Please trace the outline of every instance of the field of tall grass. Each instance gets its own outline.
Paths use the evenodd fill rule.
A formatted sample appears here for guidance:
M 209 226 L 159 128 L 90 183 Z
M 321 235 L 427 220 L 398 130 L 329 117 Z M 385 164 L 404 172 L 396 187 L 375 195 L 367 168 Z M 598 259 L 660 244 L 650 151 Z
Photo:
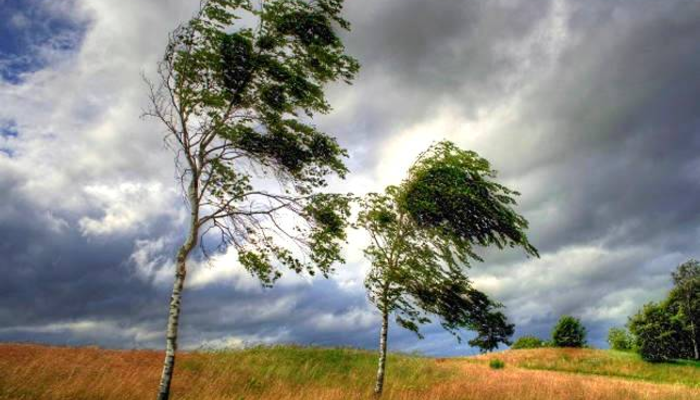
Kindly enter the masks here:
M 591 355 L 600 356 L 585 350 L 540 349 L 498 353 L 487 357 L 438 359 L 407 355 L 391 354 L 389 359 L 385 399 L 415 400 L 422 399 L 476 399 L 527 400 L 555 399 L 578 400 L 661 399 L 700 400 L 700 368 L 696 365 L 681 365 L 667 371 L 668 366 L 642 363 L 651 371 L 657 371 L 664 378 L 638 373 L 632 379 L 604 376 L 592 376 L 590 371 L 574 371 L 570 364 L 552 363 L 559 357 L 584 365 Z M 230 400 L 277 399 L 285 400 L 298 399 L 328 400 L 370 399 L 376 364 L 376 355 L 371 352 L 353 349 L 334 349 L 276 346 L 239 350 L 184 352 L 179 355 L 173 385 L 173 399 Z M 96 348 L 76 348 L 13 344 L 0 344 L 0 400 L 14 399 L 85 400 L 89 399 L 124 400 L 154 398 L 162 363 L 162 352 L 142 350 L 107 350 Z M 544 369 L 560 368 L 572 372 L 587 372 L 583 374 L 532 369 L 533 358 L 543 360 Z M 489 367 L 488 357 L 497 357 L 506 362 L 504 368 L 496 369 Z M 683 377 L 675 380 L 668 378 L 673 374 Z

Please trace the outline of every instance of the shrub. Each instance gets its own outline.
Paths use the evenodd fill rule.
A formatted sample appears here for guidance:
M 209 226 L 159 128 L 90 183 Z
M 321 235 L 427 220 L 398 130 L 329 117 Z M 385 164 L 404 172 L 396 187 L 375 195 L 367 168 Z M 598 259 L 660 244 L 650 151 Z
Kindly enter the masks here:
M 505 366 L 505 362 L 499 359 L 495 358 L 490 360 L 489 365 L 491 369 L 503 369 Z
M 571 316 L 562 316 L 555 327 L 552 333 L 552 340 L 555 346 L 560 347 L 582 347 L 586 345 L 586 330 L 580 321 L 580 320 Z
M 624 351 L 629 351 L 633 349 L 634 342 L 633 338 L 627 330 L 623 328 L 611 328 L 608 333 L 607 341 L 611 349 L 615 350 Z
M 515 341 L 511 347 L 511 349 L 529 349 L 546 347 L 546 342 L 538 337 L 532 336 L 524 336 L 519 338 Z

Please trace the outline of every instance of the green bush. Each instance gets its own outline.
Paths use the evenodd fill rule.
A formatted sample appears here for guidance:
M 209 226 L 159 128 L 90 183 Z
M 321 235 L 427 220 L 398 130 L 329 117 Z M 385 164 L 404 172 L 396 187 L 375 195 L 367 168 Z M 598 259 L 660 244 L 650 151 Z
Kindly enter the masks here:
M 565 315 L 560 318 L 552 333 L 552 341 L 556 347 L 584 347 L 586 344 L 586 330 L 579 319 Z
M 677 318 L 673 318 L 673 316 L 667 302 L 660 303 L 650 303 L 646 305 L 636 314 L 630 318 L 629 325 L 630 331 L 636 338 L 636 343 L 638 351 L 644 360 L 654 362 L 659 362 L 672 360 L 678 358 L 683 358 L 684 352 L 683 350 L 687 347 L 682 325 Z
M 489 365 L 491 369 L 503 369 L 505 366 L 505 362 L 499 359 L 495 358 L 490 360 Z
M 543 340 L 537 337 L 533 336 L 524 336 L 519 338 L 515 341 L 511 347 L 511 349 L 529 349 L 546 347 L 547 343 Z
M 634 339 L 626 329 L 622 328 L 611 328 L 608 333 L 607 341 L 611 349 L 615 350 L 624 351 L 629 351 L 633 349 L 634 345 Z

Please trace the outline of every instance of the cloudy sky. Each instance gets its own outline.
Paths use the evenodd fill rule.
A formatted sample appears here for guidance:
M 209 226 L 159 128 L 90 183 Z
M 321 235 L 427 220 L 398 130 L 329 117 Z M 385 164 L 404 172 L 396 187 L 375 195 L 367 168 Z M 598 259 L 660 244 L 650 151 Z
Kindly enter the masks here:
M 504 303 L 518 335 L 546 335 L 562 313 L 580 317 L 589 330 L 592 344 L 602 347 L 608 327 L 625 324 L 626 318 L 645 302 L 661 299 L 670 286 L 670 270 L 700 252 L 700 0 L 653 0 L 347 0 L 346 15 L 355 29 L 345 37 L 348 49 L 364 66 L 354 86 L 331 86 L 327 92 L 335 111 L 315 120 L 349 150 L 350 177 L 333 187 L 360 194 L 398 182 L 413 158 L 433 141 L 447 138 L 491 160 L 504 183 L 522 192 L 518 209 L 531 222 L 531 241 L 540 249 L 541 259 L 527 259 L 521 252 L 484 250 L 485 263 L 474 265 L 471 274 L 477 286 Z M 0 211 L 0 341 L 34 341 L 69 345 L 92 344 L 122 348 L 162 347 L 175 249 L 184 237 L 185 211 L 176 183 L 171 153 L 162 144 L 162 129 L 155 122 L 138 118 L 148 99 L 140 74 L 152 75 L 169 31 L 193 14 L 197 0 L 0 0 Z M 366 300 L 362 280 L 368 264 L 361 255 L 362 235 L 351 231 L 347 261 L 330 280 L 286 275 L 273 290 L 264 290 L 237 265 L 234 254 L 221 255 L 212 266 L 194 262 L 185 293 L 181 339 L 186 348 L 284 342 L 375 347 L 379 317 Z M 434 326 L 427 326 L 425 341 L 394 327 L 390 337 L 390 348 L 439 355 L 474 353 Z

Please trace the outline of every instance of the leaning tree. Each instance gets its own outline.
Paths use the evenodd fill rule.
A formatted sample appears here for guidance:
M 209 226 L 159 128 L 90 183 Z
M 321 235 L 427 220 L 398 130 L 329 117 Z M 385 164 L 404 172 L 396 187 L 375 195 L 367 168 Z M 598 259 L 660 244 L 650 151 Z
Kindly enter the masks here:
M 324 84 L 336 81 L 351 82 L 359 68 L 357 61 L 346 54 L 337 31 L 350 28 L 341 15 L 343 0 L 260 0 L 202 0 L 197 15 L 171 33 L 164 57 L 158 66 L 158 81 L 149 83 L 151 106 L 146 114 L 160 120 L 167 131 L 166 142 L 176 153 L 176 167 L 189 210 L 188 233 L 176 256 L 176 268 L 167 326 L 166 353 L 158 399 L 168 399 L 175 358 L 182 292 L 187 272 L 187 260 L 199 244 L 203 250 L 213 246 L 203 246 L 202 242 L 215 243 L 218 250 L 235 249 L 240 264 L 265 285 L 271 285 L 280 275 L 281 266 L 299 272 L 328 274 L 336 261 L 343 261 L 340 253 L 349 214 L 348 196 L 320 193 L 329 175 L 344 177 L 347 171 L 343 159 L 347 154 L 331 136 L 317 129 L 310 121 L 314 113 L 326 113 L 331 109 L 324 95 Z
M 437 316 L 445 329 L 459 337 L 460 329 L 476 331 L 477 335 L 469 344 L 488 351 L 497 347 L 499 343 L 508 343 L 514 329 L 500 310 L 501 305 L 473 287 L 465 272 L 471 261 L 483 261 L 475 252 L 476 246 L 521 247 L 529 254 L 537 256 L 537 251 L 529 242 L 525 233 L 527 221 L 513 210 L 515 192 L 493 181 L 496 175 L 487 161 L 473 152 L 461 150 L 451 142 L 443 141 L 432 146 L 420 156 L 410 169 L 408 177 L 398 186 L 389 186 L 383 194 L 371 193 L 362 199 L 357 225 L 367 231 L 371 242 L 364 252 L 373 264 L 365 282 L 369 297 L 382 316 L 379 350 L 379 364 L 374 394 L 380 395 L 383 389 L 386 360 L 387 340 L 390 314 L 394 314 L 399 325 L 420 335 L 419 325 L 430 322 L 430 316 Z

